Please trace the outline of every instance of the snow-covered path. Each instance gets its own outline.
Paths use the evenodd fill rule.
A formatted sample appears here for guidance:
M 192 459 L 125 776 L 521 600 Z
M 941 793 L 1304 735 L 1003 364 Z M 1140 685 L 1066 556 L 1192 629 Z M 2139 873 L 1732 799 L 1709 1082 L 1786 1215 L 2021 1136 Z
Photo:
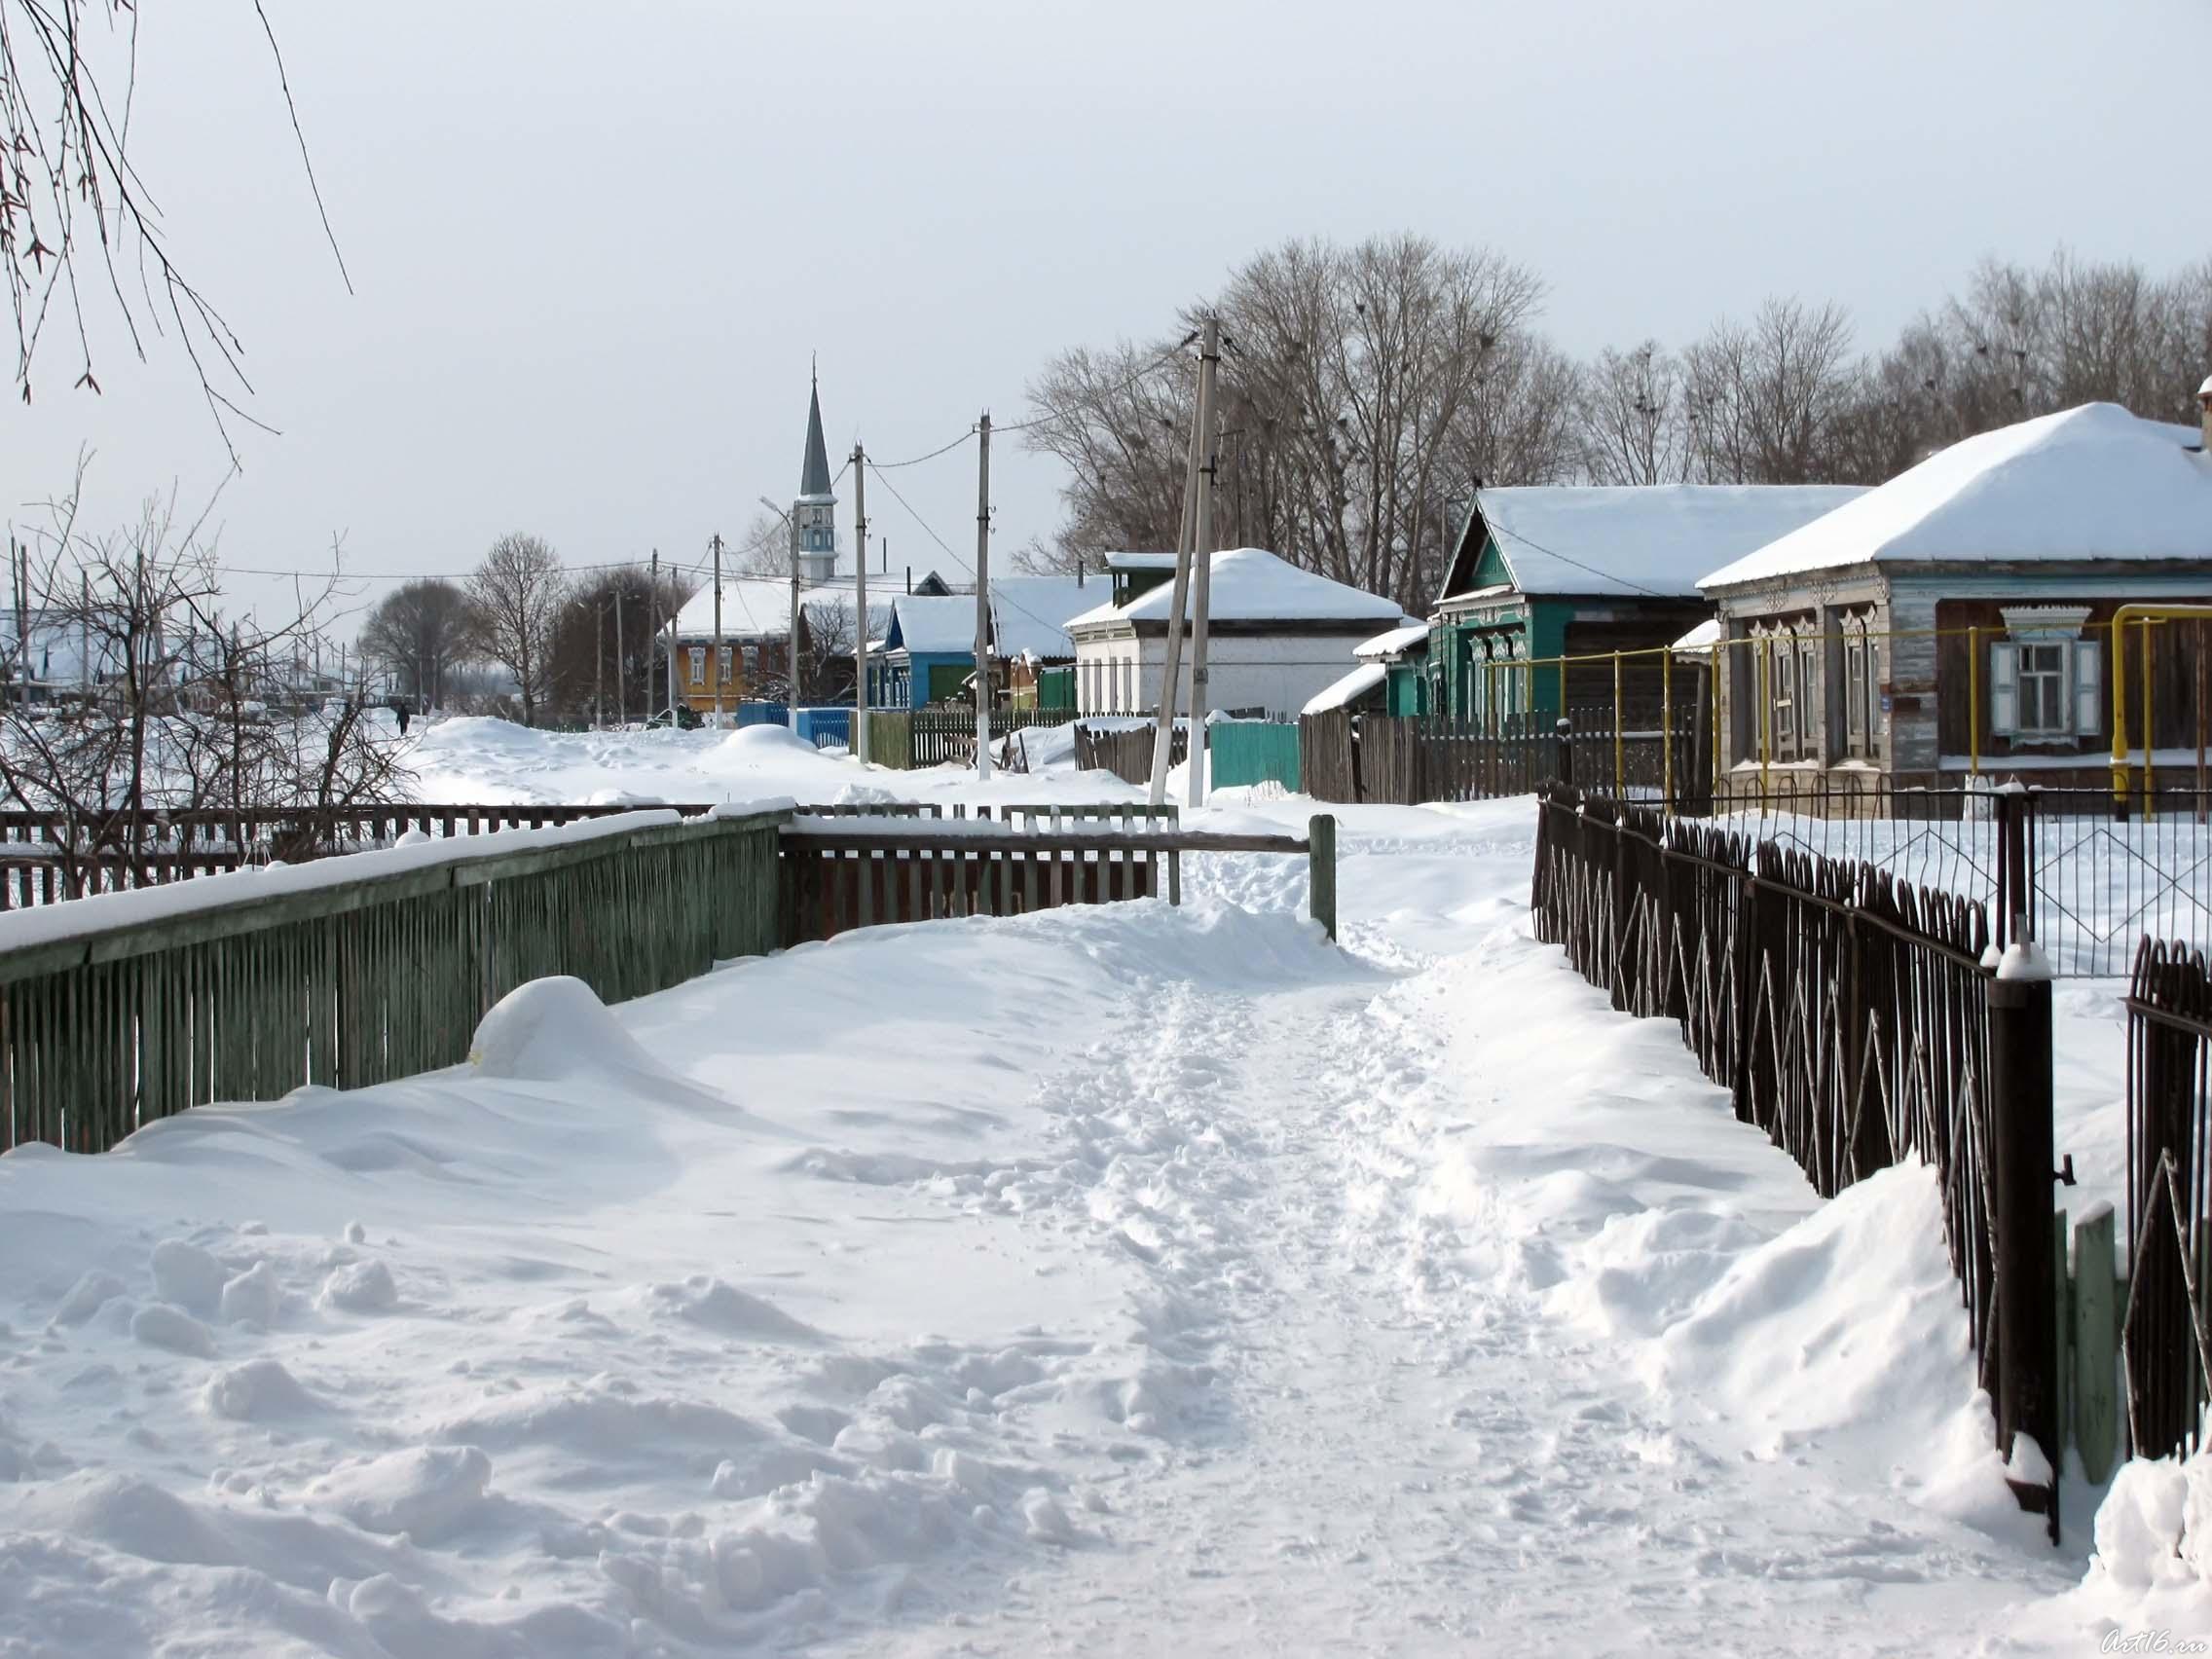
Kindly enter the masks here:
M 1454 814 L 1379 810 L 1346 823 L 1341 951 L 1306 924 L 1297 860 L 1194 860 L 1182 911 L 1154 903 L 865 932 L 727 970 L 607 1014 L 580 992 L 526 996 L 487 1023 L 481 1064 L 376 1089 L 190 1113 L 95 1161 L 32 1151 L 0 1159 L 0 1655 L 153 1651 L 447 1656 L 719 1653 L 1461 1653 L 1558 1641 L 1582 1653 L 2087 1651 L 2095 1638 L 2045 1602 L 2081 1577 L 2085 1530 L 2054 1555 L 2002 1489 L 1925 1172 L 1896 1170 L 1823 1207 L 1788 1160 L 1732 1119 L 1663 1022 L 1624 1020 L 1526 934 L 1527 812 L 1508 802 Z
M 1698 1440 L 1638 1376 L 1636 1346 L 1590 1335 L 1529 1278 L 1526 1239 L 1469 1238 L 1433 1187 L 1443 1141 L 1469 1128 L 1459 1107 L 1540 1117 L 1542 1103 L 1485 1088 L 1466 1032 L 1438 1036 L 1428 1015 L 1531 967 L 1523 942 L 1501 936 L 1468 957 L 1394 986 L 1353 970 L 1329 986 L 1260 994 L 1169 990 L 1136 1051 L 1055 1088 L 1048 1102 L 1098 1162 L 1098 1182 L 1064 1205 L 1144 1265 L 1151 1320 L 1173 1363 L 1195 1368 L 1200 1382 L 1164 1414 L 1154 1456 L 1083 1470 L 1107 1501 L 1094 1532 L 1060 1557 L 1006 1579 L 944 1624 L 870 1635 L 852 1650 L 1001 1653 L 1464 1653 L 1543 1636 L 1594 1654 L 1961 1651 L 1997 1630 L 2024 1593 L 2064 1589 L 2080 1567 L 2049 1560 L 2001 1507 L 1985 1510 L 2001 1537 L 1899 1504 L 1888 1468 L 1844 1470 L 1816 1458 L 1733 1456 Z M 1774 1191 L 1773 1225 L 1811 1209 L 1793 1168 L 1732 1122 L 1711 1136 L 1646 1119 L 1649 1140 L 1711 1146 L 1712 1161 L 1658 1170 L 1663 1185 Z M 1691 1250 L 1669 1269 L 1716 1275 L 1731 1252 Z M 1520 1141 L 1514 1178 L 1571 1151 Z M 1577 988 L 1544 975 L 1534 1004 L 1580 1001 Z M 1659 1077 L 1678 1084 L 1685 1066 L 1656 1048 L 1645 1056 Z M 1512 1196 L 1477 1194 L 1509 1231 Z M 1601 1199 L 1621 1214 L 1632 1181 Z M 1668 1156 L 1611 1147 L 1632 1161 Z

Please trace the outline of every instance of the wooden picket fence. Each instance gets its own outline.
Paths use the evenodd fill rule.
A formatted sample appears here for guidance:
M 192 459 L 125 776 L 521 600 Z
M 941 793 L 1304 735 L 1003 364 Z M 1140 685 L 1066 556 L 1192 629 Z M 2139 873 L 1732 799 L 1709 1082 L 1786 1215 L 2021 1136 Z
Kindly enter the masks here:
M 1076 726 L 1074 749 L 1078 768 L 1106 770 L 1123 781 L 1138 788 L 1150 783 L 1157 728 L 1154 724 L 1114 728 L 1098 727 L 1086 722 Z M 1170 737 L 1169 766 L 1181 764 L 1189 757 L 1189 727 L 1178 724 Z
M 410 830 L 444 839 L 520 829 L 539 829 L 637 810 L 635 804 L 456 803 L 440 805 L 387 803 L 261 810 L 160 809 L 103 820 L 22 810 L 0 811 L 0 910 L 25 908 L 96 894 L 146 888 L 277 861 L 290 864 L 390 845 Z M 676 809 L 694 816 L 709 809 L 692 803 Z
M 209 1101 L 274 1099 L 305 1084 L 352 1088 L 461 1062 L 483 1014 L 513 988 L 538 977 L 575 975 L 608 1003 L 651 993 L 707 972 L 719 961 L 833 936 L 854 926 L 965 915 L 999 915 L 1158 895 L 1180 901 L 1180 855 L 1190 851 L 1306 853 L 1312 913 L 1335 936 L 1334 822 L 1315 818 L 1308 836 L 1181 831 L 1174 807 L 1017 805 L 978 808 L 870 804 L 674 820 L 663 814 L 579 838 L 449 850 L 434 863 L 391 869 L 390 861 L 364 859 L 362 876 L 264 893 L 257 882 L 205 883 L 158 917 L 96 900 L 17 919 L 29 941 L 0 950 L 0 1151 L 35 1140 L 77 1152 L 102 1152 L 149 1123 Z
M 272 1099 L 307 1083 L 350 1088 L 461 1062 L 481 1015 L 517 984 L 551 974 L 575 975 L 610 1003 L 665 988 L 708 970 L 716 960 L 766 951 L 777 943 L 777 814 L 654 824 L 575 842 L 471 853 L 422 867 L 267 896 L 229 896 L 159 920 L 126 920 L 0 952 L 0 1149 L 36 1140 L 86 1153 L 104 1150 L 152 1120 L 216 1099 Z

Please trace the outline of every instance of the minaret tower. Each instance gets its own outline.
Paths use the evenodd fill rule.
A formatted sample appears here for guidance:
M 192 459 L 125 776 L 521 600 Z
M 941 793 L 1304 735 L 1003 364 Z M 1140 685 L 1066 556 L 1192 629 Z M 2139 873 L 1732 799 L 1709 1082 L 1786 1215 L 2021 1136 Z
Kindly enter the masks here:
M 834 579 L 835 550 L 834 497 L 828 460 L 819 400 L 818 377 L 813 377 L 801 483 L 791 516 L 793 563 L 803 584 L 823 584 Z

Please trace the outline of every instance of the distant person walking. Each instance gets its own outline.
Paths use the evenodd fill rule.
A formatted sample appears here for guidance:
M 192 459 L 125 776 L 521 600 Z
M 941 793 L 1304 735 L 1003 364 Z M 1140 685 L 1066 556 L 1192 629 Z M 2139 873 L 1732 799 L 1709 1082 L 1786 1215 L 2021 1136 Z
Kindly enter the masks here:
M 407 733 L 411 718 L 409 706 L 402 701 L 394 704 L 399 734 L 403 736 Z

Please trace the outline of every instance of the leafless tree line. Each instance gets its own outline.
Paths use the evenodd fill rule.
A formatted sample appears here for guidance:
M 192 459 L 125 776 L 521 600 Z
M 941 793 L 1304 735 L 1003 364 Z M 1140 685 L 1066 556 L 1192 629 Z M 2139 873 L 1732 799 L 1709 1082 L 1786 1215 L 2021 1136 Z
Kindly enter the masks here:
M 386 596 L 370 613 L 359 635 L 362 655 L 394 699 L 420 710 L 510 714 L 528 724 L 644 713 L 653 700 L 656 671 L 665 674 L 653 634 L 688 598 L 689 586 L 671 572 L 656 578 L 642 563 L 572 573 L 543 538 L 520 531 L 500 536 L 466 580 L 424 579 L 408 582 Z
M 48 844 L 67 893 L 83 892 L 95 860 L 156 846 L 166 834 L 167 814 L 182 810 L 248 815 L 300 808 L 304 838 L 286 844 L 288 857 L 329 850 L 315 841 L 314 811 L 401 799 L 409 783 L 387 729 L 360 701 L 337 694 L 315 666 L 337 648 L 328 638 L 336 576 L 300 595 L 297 608 L 275 621 L 225 609 L 213 550 L 165 503 L 152 503 L 121 534 L 93 535 L 81 528 L 75 490 L 26 540 L 12 540 L 8 624 L 0 638 L 0 805 L 59 820 L 60 836 Z
M 2092 263 L 2062 249 L 2041 268 L 1986 261 L 1960 291 L 1916 318 L 1886 350 L 1862 352 L 1843 306 L 1775 296 L 1745 319 L 1723 318 L 1678 350 L 1649 339 L 1576 361 L 1537 330 L 1544 286 L 1534 273 L 1486 249 L 1451 250 L 1413 235 L 1350 244 L 1294 240 L 1251 258 L 1181 320 L 1217 311 L 1227 339 L 1217 536 L 1272 548 L 1317 571 L 1418 607 L 1432 597 L 1471 492 L 1480 484 L 1882 482 L 1945 444 L 2012 421 L 2092 400 L 2113 400 L 2148 417 L 2193 421 L 2194 389 L 2212 364 L 2212 257 L 2160 279 L 2131 262 Z M 1179 530 L 1195 363 L 1168 340 L 1064 350 L 1032 382 L 1030 445 L 1066 464 L 1065 521 L 1054 543 L 1031 550 L 1031 564 L 1093 567 L 1106 550 L 1173 547 Z

